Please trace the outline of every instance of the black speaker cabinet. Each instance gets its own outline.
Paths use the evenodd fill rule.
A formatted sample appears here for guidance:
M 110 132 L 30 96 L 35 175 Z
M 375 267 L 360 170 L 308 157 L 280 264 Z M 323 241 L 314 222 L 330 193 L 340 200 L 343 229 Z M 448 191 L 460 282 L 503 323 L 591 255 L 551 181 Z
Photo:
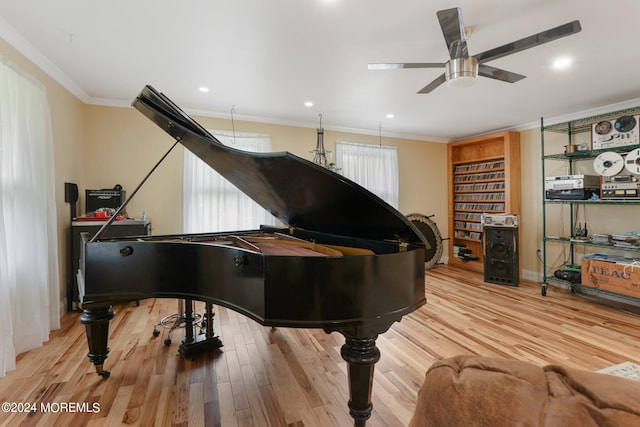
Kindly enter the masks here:
M 483 236 L 484 266 L 484 281 L 491 283 L 514 286 L 518 286 L 519 282 L 519 265 L 518 242 L 518 228 L 512 227 L 491 227 L 485 226 Z
M 68 203 L 74 203 L 78 201 L 78 196 L 79 196 L 77 184 L 65 182 L 64 184 L 65 192 L 65 202 Z

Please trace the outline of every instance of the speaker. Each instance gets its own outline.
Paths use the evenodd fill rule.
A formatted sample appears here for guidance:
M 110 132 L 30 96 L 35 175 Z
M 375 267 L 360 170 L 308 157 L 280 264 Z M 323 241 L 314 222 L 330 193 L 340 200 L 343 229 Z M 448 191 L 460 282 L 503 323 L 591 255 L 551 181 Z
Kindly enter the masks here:
M 483 236 L 484 268 L 484 282 L 514 286 L 518 286 L 519 280 L 518 228 L 514 227 L 489 227 L 485 226 Z
M 78 201 L 78 188 L 77 184 L 65 182 L 64 184 L 65 186 L 65 202 L 68 203 L 73 203 Z

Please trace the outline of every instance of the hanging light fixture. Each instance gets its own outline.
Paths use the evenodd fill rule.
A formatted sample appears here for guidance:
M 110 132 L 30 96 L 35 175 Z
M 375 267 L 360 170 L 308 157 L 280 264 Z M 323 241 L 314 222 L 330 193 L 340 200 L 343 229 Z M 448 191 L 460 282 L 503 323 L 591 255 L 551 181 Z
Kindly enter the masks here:
M 331 153 L 326 151 L 324 145 L 324 130 L 322 127 L 322 114 L 319 114 L 319 128 L 317 128 L 317 141 L 316 148 L 309 152 L 313 154 L 313 161 L 314 163 L 327 168 L 328 162 L 328 157 Z
M 231 112 L 231 121 L 232 125 L 233 139 L 232 139 L 234 146 L 236 143 L 235 124 L 234 118 L 235 110 L 235 105 L 232 105 Z
M 319 128 L 317 128 L 317 141 L 316 148 L 310 151 L 313 155 L 313 162 L 316 164 L 326 168 L 335 172 L 339 171 L 341 169 L 336 168 L 335 164 L 330 162 L 331 156 L 332 151 L 327 151 L 324 146 L 324 130 L 322 127 L 322 115 L 320 112 L 319 117 Z

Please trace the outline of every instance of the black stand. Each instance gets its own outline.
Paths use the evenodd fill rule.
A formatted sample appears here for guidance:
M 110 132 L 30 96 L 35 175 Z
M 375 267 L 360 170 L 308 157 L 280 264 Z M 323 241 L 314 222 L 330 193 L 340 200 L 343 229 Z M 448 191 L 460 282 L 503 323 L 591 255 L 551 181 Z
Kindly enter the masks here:
M 74 265 L 73 258 L 73 234 L 71 230 L 69 230 L 68 249 L 67 254 L 68 258 L 67 275 L 67 312 L 73 311 L 73 296 L 74 282 L 73 278 L 78 265 Z M 78 186 L 73 183 L 65 183 L 65 202 L 70 203 L 70 214 L 69 223 L 70 227 L 77 214 Z
M 185 337 L 179 348 L 179 354 L 185 358 L 190 358 L 203 352 L 209 352 L 217 349 L 223 346 L 219 337 L 214 335 L 213 326 L 213 308 L 211 303 L 205 303 L 205 312 L 203 316 L 203 322 L 206 326 L 203 334 L 194 335 L 194 323 L 195 319 L 192 300 L 185 299 Z
M 83 314 L 80 318 L 80 322 L 85 325 L 86 334 L 88 342 L 89 350 L 88 356 L 91 362 L 95 365 L 96 373 L 104 378 L 110 377 L 110 371 L 103 369 L 103 365 L 108 356 L 110 350 L 107 345 L 108 341 L 109 322 L 116 315 L 111 306 L 104 307 L 84 309 Z

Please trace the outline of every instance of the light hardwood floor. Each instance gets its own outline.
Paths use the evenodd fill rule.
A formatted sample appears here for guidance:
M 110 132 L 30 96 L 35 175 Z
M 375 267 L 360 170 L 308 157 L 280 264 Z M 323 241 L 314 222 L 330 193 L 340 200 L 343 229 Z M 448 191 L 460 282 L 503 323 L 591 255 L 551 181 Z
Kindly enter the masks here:
M 86 356 L 86 337 L 77 312 L 63 316 L 61 329 L 52 333 L 50 341 L 42 347 L 19 355 L 16 369 L 0 380 L 0 402 L 36 403 L 38 410 L 30 414 L 0 413 L 0 426 L 110 426 L 123 424 L 141 426 L 261 426 L 322 427 L 353 425 L 346 405 L 348 396 L 346 366 L 340 355 L 343 337 L 336 333 L 328 335 L 320 330 L 267 328 L 229 310 L 217 307 L 214 327 L 225 345 L 220 351 L 185 361 L 176 353 L 183 331 L 174 332 L 172 346 L 163 346 L 163 337 L 152 337 L 153 324 L 177 308 L 176 300 L 145 300 L 138 307 L 133 304 L 115 307 L 117 314 L 111 325 L 110 343 L 111 353 L 105 365 L 113 375 L 105 380 L 96 375 Z M 426 370 L 434 361 L 461 353 L 514 358 L 540 364 L 557 363 L 588 370 L 595 370 L 626 361 L 640 363 L 640 317 L 585 300 L 565 290 L 550 288 L 546 297 L 542 297 L 538 283 L 524 282 L 517 288 L 483 283 L 481 275 L 443 266 L 427 271 L 427 304 L 395 325 L 377 340 L 382 356 L 376 367 L 373 395 L 374 411 L 367 425 L 371 427 L 407 426 L 413 412 L 416 396 Z M 40 410 L 40 402 L 99 404 L 99 412 L 70 413 Z

